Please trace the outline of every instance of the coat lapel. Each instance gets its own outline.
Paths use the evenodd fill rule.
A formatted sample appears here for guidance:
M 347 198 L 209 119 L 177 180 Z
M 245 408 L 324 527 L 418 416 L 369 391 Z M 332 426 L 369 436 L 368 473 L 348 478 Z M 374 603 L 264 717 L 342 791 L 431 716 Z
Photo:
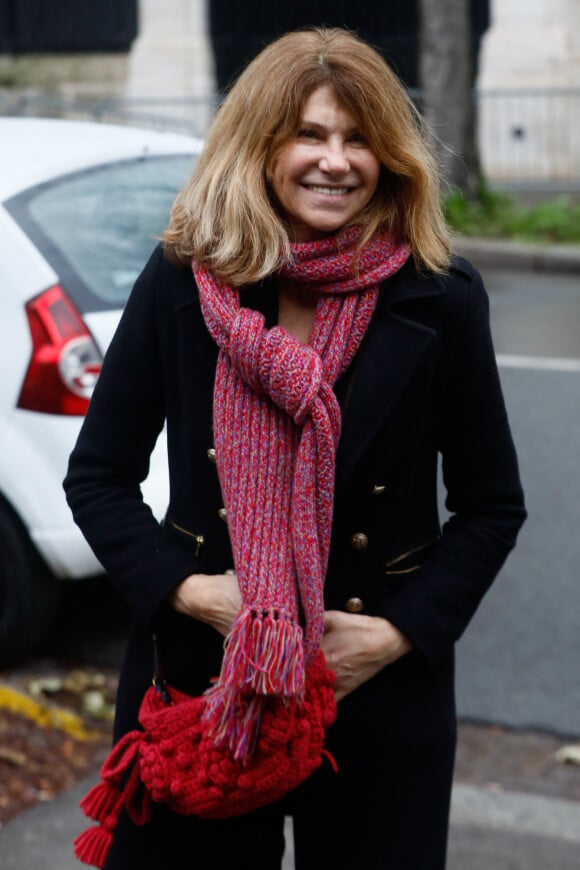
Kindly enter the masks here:
M 336 491 L 341 488 L 404 391 L 413 373 L 436 336 L 436 330 L 413 319 L 413 314 L 403 313 L 408 303 L 441 295 L 444 291 L 442 282 L 436 278 L 419 278 L 409 263 L 398 274 L 383 285 L 375 315 L 355 360 L 352 377 L 343 406 L 342 431 L 336 458 Z M 411 312 L 419 310 L 411 306 Z
M 180 349 L 183 357 L 185 351 L 196 362 L 196 370 L 203 378 L 208 379 L 213 387 L 213 380 L 218 353 L 217 346 L 211 337 L 204 323 L 198 299 L 192 299 L 175 307 L 175 313 L 178 334 L 182 345 Z M 192 373 L 188 372 L 190 378 Z
M 218 349 L 206 328 L 202 317 L 198 299 L 193 299 L 176 307 L 174 314 L 176 318 L 178 343 L 175 351 L 178 356 L 179 383 L 175 387 L 180 391 L 181 411 L 184 420 L 193 433 L 201 433 L 208 447 L 212 447 L 213 411 L 213 390 Z

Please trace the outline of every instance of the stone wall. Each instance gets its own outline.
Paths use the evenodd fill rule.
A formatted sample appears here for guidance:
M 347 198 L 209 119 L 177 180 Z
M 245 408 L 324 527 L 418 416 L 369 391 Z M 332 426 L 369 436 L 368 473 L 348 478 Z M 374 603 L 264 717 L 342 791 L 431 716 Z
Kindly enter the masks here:
M 480 147 L 484 171 L 491 180 L 504 181 L 517 178 L 522 182 L 580 183 L 580 2 L 576 0 L 492 0 L 492 24 L 482 43 L 478 86 L 483 95 L 480 104 Z

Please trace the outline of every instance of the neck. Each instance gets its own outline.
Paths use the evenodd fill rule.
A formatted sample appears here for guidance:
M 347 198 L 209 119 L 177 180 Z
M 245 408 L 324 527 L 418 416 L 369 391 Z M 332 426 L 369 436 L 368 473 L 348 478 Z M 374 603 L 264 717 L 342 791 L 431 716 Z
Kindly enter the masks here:
M 278 314 L 278 324 L 300 341 L 306 344 L 310 335 L 314 321 L 317 306 L 320 294 L 308 286 L 284 277 L 278 279 L 277 285 L 279 297 Z

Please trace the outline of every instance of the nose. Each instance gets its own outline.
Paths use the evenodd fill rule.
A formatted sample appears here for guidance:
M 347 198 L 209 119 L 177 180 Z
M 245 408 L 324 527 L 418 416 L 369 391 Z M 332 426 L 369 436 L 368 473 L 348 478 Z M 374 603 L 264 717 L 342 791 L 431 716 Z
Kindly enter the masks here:
M 320 169 L 325 172 L 332 174 L 342 174 L 350 171 L 350 165 L 347 159 L 344 142 L 328 142 L 320 159 Z

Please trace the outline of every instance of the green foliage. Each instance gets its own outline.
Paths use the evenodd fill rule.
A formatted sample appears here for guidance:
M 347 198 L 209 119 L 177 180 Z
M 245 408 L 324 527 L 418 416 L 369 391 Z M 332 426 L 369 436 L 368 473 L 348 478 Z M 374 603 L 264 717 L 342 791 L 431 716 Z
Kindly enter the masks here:
M 524 205 L 502 192 L 490 190 L 487 186 L 482 184 L 479 189 L 477 197 L 473 199 L 466 199 L 462 192 L 456 189 L 444 202 L 446 217 L 452 229 L 465 235 L 509 238 L 537 242 L 580 243 L 580 204 L 573 202 L 569 196 L 561 196 L 531 205 Z

